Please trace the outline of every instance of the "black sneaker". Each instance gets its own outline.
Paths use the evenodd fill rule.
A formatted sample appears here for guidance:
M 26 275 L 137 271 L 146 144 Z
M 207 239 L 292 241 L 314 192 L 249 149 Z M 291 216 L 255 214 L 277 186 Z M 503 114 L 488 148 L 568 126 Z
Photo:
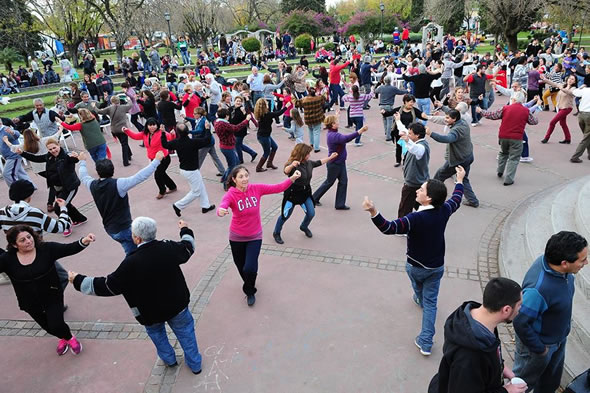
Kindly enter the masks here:
M 177 206 L 176 208 L 175 204 L 172 204 L 173 209 L 175 213 L 178 217 L 181 217 L 181 211 Z
M 345 205 L 343 206 L 334 208 L 337 210 L 350 210 L 350 207 Z
M 210 211 L 215 209 L 215 205 L 213 204 L 211 205 L 207 208 L 202 208 L 202 213 L 205 214 Z
M 305 233 L 305 234 L 308 238 L 312 238 L 313 236 L 312 232 L 307 228 L 304 228 L 300 227 L 299 229 Z
M 178 366 L 178 364 L 176 361 L 172 364 L 165 364 L 166 367 L 171 368 Z
M 255 295 L 247 295 L 247 303 L 250 307 L 254 305 L 256 300 L 255 297 Z
M 281 237 L 280 233 L 273 233 L 273 237 L 276 243 L 280 244 L 284 244 L 284 242 Z
M 201 369 L 197 371 L 193 371 L 191 370 L 194 375 L 197 375 L 201 373 L 202 371 L 202 369 Z
M 254 162 L 255 161 L 258 154 L 259 153 L 254 153 L 251 157 L 251 162 Z

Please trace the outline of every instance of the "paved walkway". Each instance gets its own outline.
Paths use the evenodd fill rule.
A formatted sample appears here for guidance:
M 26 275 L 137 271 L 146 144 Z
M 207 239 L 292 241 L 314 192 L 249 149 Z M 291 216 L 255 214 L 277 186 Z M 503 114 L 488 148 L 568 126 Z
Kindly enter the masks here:
M 503 187 L 495 172 L 498 122 L 483 120 L 483 126 L 471 129 L 476 158 L 469 178 L 482 204 L 478 209 L 462 206 L 448 224 L 446 270 L 439 298 L 439 310 L 433 355 L 427 359 L 420 355 L 413 343 L 421 322 L 421 313 L 411 300 L 411 288 L 404 270 L 405 238 L 381 235 L 359 205 L 367 194 L 388 219 L 395 217 L 402 181 L 402 168 L 393 168 L 394 156 L 391 143 L 386 143 L 376 102 L 367 114 L 370 131 L 363 137 L 364 147 L 348 146 L 348 203 L 350 211 L 333 210 L 335 187 L 324 196 L 311 227 L 314 239 L 307 239 L 297 227 L 304 214 L 297 209 L 283 230 L 284 245 L 279 246 L 271 238 L 282 196 L 266 196 L 262 203 L 264 237 L 259 269 L 257 303 L 248 309 L 229 250 L 227 236 L 230 219 L 201 214 L 198 204 L 191 206 L 183 217 L 197 233 L 197 251 L 183 268 L 191 293 L 190 307 L 197 322 L 196 332 L 203 358 L 203 373 L 195 377 L 185 365 L 167 370 L 156 357 L 155 350 L 141 326 L 136 323 L 122 297 L 100 298 L 85 296 L 70 288 L 66 291 L 67 321 L 85 346 L 82 355 L 55 356 L 56 339 L 47 335 L 19 309 L 11 286 L 0 286 L 0 368 L 12 370 L 4 375 L 1 392 L 280 392 L 424 392 L 439 363 L 443 344 L 442 327 L 447 316 L 466 299 L 481 300 L 481 290 L 489 278 L 498 275 L 498 240 L 505 218 L 519 201 L 542 190 L 588 173 L 590 162 L 575 165 L 568 161 L 581 135 L 574 116 L 569 119 L 573 137 L 573 145 L 559 145 L 560 129 L 548 145 L 539 144 L 552 113 L 542 112 L 539 126 L 529 127 L 533 164 L 520 164 L 514 186 Z M 89 216 L 89 223 L 75 229 L 70 241 L 89 232 L 97 234 L 97 242 L 80 254 L 63 260 L 64 267 L 90 275 L 106 275 L 117 267 L 124 256 L 122 249 L 105 234 L 89 193 L 81 188 L 74 202 Z M 157 202 L 155 182 L 151 178 L 130 192 L 133 216 L 148 215 L 159 221 L 158 237 L 177 239 L 176 220 L 171 206 L 188 188 L 179 173 L 175 158 L 170 171 L 180 190 Z M 120 167 L 119 146 L 111 143 L 118 177 L 132 174 L 147 163 L 144 150 L 133 140 L 134 162 L 129 168 Z M 218 203 L 224 193 L 209 158 L 202 169 L 211 201 Z M 273 134 L 279 145 L 276 164 L 285 162 L 293 144 L 278 128 Z M 275 183 L 285 179 L 280 170 L 254 174 L 254 164 L 248 163 L 253 182 Z M 443 162 L 444 146 L 429 139 L 431 147 L 431 175 Z M 45 206 L 46 192 L 41 189 L 32 199 L 35 206 Z M 314 171 L 314 188 L 325 179 L 325 167 Z M 507 349 L 511 348 L 509 331 L 503 330 L 502 337 Z M 260 148 L 252 133 L 246 141 L 259 152 Z M 6 186 L 1 184 L 2 203 L 6 203 Z M 64 241 L 63 236 L 49 235 L 48 240 Z M 37 185 L 43 190 L 43 178 L 35 178 Z M 345 112 L 340 112 L 341 125 L 345 126 Z M 324 148 L 315 158 L 328 155 Z

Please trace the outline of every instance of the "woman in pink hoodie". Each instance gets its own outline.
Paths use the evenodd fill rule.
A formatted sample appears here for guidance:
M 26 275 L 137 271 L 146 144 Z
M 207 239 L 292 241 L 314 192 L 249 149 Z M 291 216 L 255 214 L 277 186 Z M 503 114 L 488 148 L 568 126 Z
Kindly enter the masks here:
M 245 166 L 240 165 L 233 168 L 229 176 L 228 183 L 229 187 L 220 204 L 217 212 L 220 217 L 227 215 L 230 209 L 233 215 L 230 226 L 229 239 L 234 261 L 240 275 L 244 281 L 243 290 L 246 295 L 248 306 L 253 306 L 255 302 L 255 295 L 256 291 L 255 284 L 258 267 L 258 259 L 262 242 L 262 228 L 260 210 L 260 201 L 262 196 L 269 194 L 281 193 L 291 186 L 291 184 L 302 175 L 298 171 L 281 183 L 273 185 L 261 184 L 249 184 L 249 172 Z

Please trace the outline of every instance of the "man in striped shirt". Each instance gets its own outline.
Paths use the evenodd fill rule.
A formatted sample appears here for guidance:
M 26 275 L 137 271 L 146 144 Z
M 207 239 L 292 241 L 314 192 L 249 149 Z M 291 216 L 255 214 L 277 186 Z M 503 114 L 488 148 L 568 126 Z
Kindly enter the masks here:
M 383 234 L 394 235 L 407 235 L 407 255 L 406 270 L 414 291 L 413 300 L 422 310 L 422 325 L 420 334 L 415 338 L 415 344 L 422 355 L 427 356 L 431 355 L 437 309 L 437 301 L 440 285 L 444 272 L 445 240 L 444 234 L 449 218 L 460 206 L 463 193 L 463 180 L 465 176 L 465 170 L 460 166 L 456 166 L 457 182 L 452 197 L 445 202 L 447 195 L 447 190 L 443 182 L 433 179 L 423 183 L 416 193 L 416 201 L 421 205 L 417 211 L 392 221 L 387 221 L 379 212 L 372 201 L 366 196 L 363 203 L 363 208 L 370 213 L 373 223 Z

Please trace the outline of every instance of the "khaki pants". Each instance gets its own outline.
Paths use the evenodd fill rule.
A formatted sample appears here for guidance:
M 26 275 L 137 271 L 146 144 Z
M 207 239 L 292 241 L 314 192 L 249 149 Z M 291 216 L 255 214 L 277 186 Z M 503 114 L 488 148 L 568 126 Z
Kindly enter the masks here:
M 578 122 L 581 130 L 583 134 L 583 138 L 579 144 L 575 152 L 571 158 L 576 159 L 580 158 L 586 149 L 588 152 L 588 156 L 590 160 L 590 112 L 580 112 L 578 116 Z
M 499 155 L 497 172 L 500 174 L 504 174 L 504 183 L 512 184 L 514 181 L 514 177 L 519 163 L 523 148 L 523 140 L 506 139 L 500 138 L 499 143 L 501 149 Z

